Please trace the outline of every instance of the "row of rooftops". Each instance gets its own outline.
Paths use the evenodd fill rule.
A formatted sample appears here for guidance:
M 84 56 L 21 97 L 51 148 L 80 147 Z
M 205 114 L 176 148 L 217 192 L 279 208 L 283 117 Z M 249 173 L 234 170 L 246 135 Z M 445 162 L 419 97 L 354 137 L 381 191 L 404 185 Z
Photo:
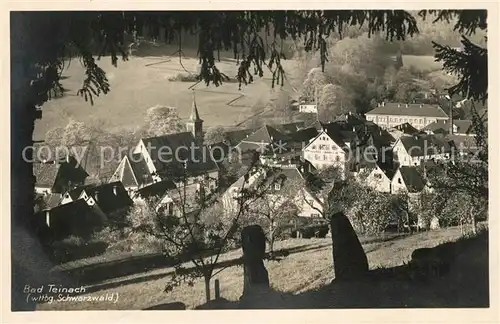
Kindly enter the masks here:
M 368 115 L 384 115 L 407 116 L 427 117 L 434 118 L 448 118 L 448 114 L 438 105 L 432 104 L 406 103 L 389 103 L 381 102 L 377 107 L 370 111 L 365 114 Z

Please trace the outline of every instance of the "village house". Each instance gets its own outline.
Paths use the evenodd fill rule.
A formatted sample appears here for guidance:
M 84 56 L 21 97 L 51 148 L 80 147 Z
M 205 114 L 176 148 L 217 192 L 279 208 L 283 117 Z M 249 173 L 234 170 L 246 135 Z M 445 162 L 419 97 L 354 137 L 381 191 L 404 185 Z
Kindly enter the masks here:
M 362 155 L 371 155 L 375 160 L 377 155 L 377 146 L 390 146 L 392 139 L 387 140 L 386 134 L 382 134 L 374 128 L 368 125 L 365 121 L 352 117 L 347 121 L 338 121 L 326 124 L 321 124 L 322 128 L 315 137 L 311 139 L 307 145 L 303 148 L 303 155 L 304 159 L 310 162 L 316 169 L 320 169 L 332 166 L 338 167 L 344 176 L 349 171 L 357 171 L 354 170 L 363 158 Z
M 325 128 L 303 148 L 303 158 L 308 161 L 317 169 L 322 169 L 331 166 L 336 166 L 344 173 L 346 169 L 346 162 L 348 161 L 349 153 L 348 145 L 341 138 L 340 134 L 332 132 L 327 128 Z
M 281 200 L 283 205 L 289 202 L 293 204 L 296 208 L 297 215 L 296 216 L 304 218 L 320 218 L 323 212 L 323 204 L 319 198 L 306 188 L 305 184 L 307 173 L 303 171 L 299 168 L 294 166 L 288 167 L 283 165 L 281 168 L 273 169 L 273 174 L 266 180 L 272 184 L 266 199 L 279 202 Z
M 359 179 L 367 186 L 379 192 L 392 193 L 392 181 L 397 169 L 393 166 L 392 162 L 383 163 L 380 161 L 376 162 L 371 164 L 371 166 L 364 169 L 363 173 L 359 173 Z
M 318 113 L 317 104 L 307 103 L 305 102 L 301 102 L 299 105 L 299 112 L 304 113 L 313 113 L 317 114 Z
M 419 194 L 425 189 L 431 189 L 428 186 L 427 181 L 419 167 L 411 166 L 400 166 L 396 171 L 392 179 L 391 184 L 391 193 L 395 194 L 402 193 L 408 193 L 410 197 L 415 197 Z
M 89 185 L 76 188 L 69 191 L 64 194 L 60 204 L 63 205 L 82 199 L 90 206 L 96 206 L 96 210 L 99 211 L 108 218 L 112 218 L 116 215 L 120 215 L 127 211 L 129 207 L 133 205 L 133 202 L 123 184 L 119 181 L 100 185 Z
M 65 159 L 58 161 L 45 161 L 33 163 L 33 171 L 36 178 L 35 187 L 35 192 L 39 194 L 44 194 L 46 195 L 54 193 L 60 194 L 71 188 L 84 184 L 85 180 L 88 176 L 87 172 L 80 165 L 73 156 L 68 155 Z
M 202 183 L 193 183 L 180 186 L 176 186 L 166 191 L 159 201 L 156 205 L 155 209 L 169 216 L 186 217 L 200 210 L 200 200 L 204 199 L 205 190 L 209 190 Z
M 450 134 L 450 120 L 441 120 L 428 125 L 422 129 L 425 133 L 430 134 Z M 470 136 L 474 136 L 474 135 L 471 129 L 472 124 L 472 120 L 453 120 L 453 123 L 452 135 Z
M 45 209 L 37 213 L 35 216 L 39 224 L 42 224 L 48 228 L 52 239 L 63 239 L 69 236 L 77 236 L 84 237 L 89 235 L 106 225 L 107 218 L 102 212 L 97 205 L 90 206 L 84 199 L 78 199 L 69 203 L 63 204 L 50 209 Z
M 238 154 L 248 154 L 249 152 L 253 152 L 257 153 L 262 164 L 268 164 L 284 158 L 289 158 L 294 156 L 300 154 L 300 150 L 297 152 L 289 136 L 279 131 L 274 127 L 268 125 L 264 125 L 255 132 L 244 139 L 235 147 L 234 151 Z
M 240 196 L 243 189 L 251 190 L 255 190 L 259 192 L 263 191 L 265 198 L 277 204 L 281 203 L 284 204 L 290 202 L 296 206 L 297 212 L 296 216 L 309 218 L 320 217 L 323 209 L 320 199 L 308 190 L 305 186 L 305 177 L 308 172 L 302 167 L 297 167 L 297 165 L 277 165 L 269 170 L 262 168 L 256 168 L 247 176 L 242 176 L 225 191 L 222 199 L 225 210 L 231 213 L 237 212 L 239 207 L 237 200 Z
M 432 123 L 442 120 L 447 120 L 449 117 L 441 107 L 437 105 L 425 104 L 420 104 L 388 103 L 383 102 L 379 106 L 365 114 L 367 120 L 372 121 L 381 127 L 390 128 L 404 123 L 408 123 L 419 130 Z
M 209 185 L 215 187 L 219 178 L 219 167 L 212 157 L 211 148 L 203 144 L 203 120 L 200 119 L 196 102 L 193 96 L 193 102 L 191 116 L 186 125 L 188 131 L 166 135 L 141 139 L 130 156 L 124 157 L 109 182 L 121 181 L 127 190 L 134 191 L 164 180 L 172 180 L 177 184 L 186 182 L 191 183 L 199 181 L 207 177 L 213 182 Z
M 427 160 L 441 160 L 450 158 L 452 153 L 452 146 L 449 141 L 444 136 L 438 135 L 418 134 L 420 135 L 406 136 L 400 137 L 393 146 L 393 155 L 397 163 L 404 166 L 418 166 Z
M 479 148 L 477 144 L 475 136 L 467 135 L 458 135 L 455 134 L 451 135 L 447 135 L 446 138 L 451 141 L 455 152 L 461 156 L 468 156 L 476 154 L 478 152 Z

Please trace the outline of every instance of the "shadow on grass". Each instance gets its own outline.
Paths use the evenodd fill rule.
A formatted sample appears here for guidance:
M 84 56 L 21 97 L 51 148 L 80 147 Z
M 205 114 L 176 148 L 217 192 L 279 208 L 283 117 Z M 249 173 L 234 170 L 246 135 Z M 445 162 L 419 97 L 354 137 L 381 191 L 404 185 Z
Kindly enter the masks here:
M 145 275 L 140 277 L 99 285 L 98 283 L 105 281 L 146 272 L 158 269 L 172 267 L 177 261 L 171 258 L 167 258 L 161 253 L 132 257 L 125 259 L 91 265 L 65 270 L 63 272 L 71 276 L 81 285 L 95 285 L 102 288 L 89 288 L 99 290 L 119 286 L 125 284 L 137 283 L 152 280 L 160 279 L 171 274 L 170 272 L 152 275 Z M 310 244 L 305 244 L 290 248 L 285 248 L 275 251 L 272 257 L 282 258 L 290 254 L 299 253 L 331 247 L 331 241 L 328 239 L 315 242 L 312 239 Z M 404 238 L 407 235 L 383 235 L 385 236 L 361 238 L 361 243 L 368 244 L 382 242 L 387 242 Z M 218 263 L 217 268 L 223 268 L 241 264 L 241 260 L 238 258 Z M 189 262 L 189 258 L 184 257 L 182 262 Z M 366 253 L 370 252 L 376 249 L 370 248 Z
M 489 286 L 488 231 L 484 231 L 474 238 L 464 238 L 454 242 L 445 243 L 432 248 L 454 254 L 450 272 L 440 277 L 428 278 L 417 280 L 410 279 L 408 266 L 402 266 L 371 270 L 366 276 L 355 281 L 334 281 L 330 284 L 313 291 L 304 292 L 298 295 L 273 291 L 244 303 L 224 300 L 214 301 L 207 305 L 200 305 L 195 309 L 284 309 L 335 308 L 482 308 L 489 307 Z
M 169 271 L 157 274 L 152 274 L 139 277 L 116 281 L 114 282 L 99 284 L 94 285 L 86 288 L 86 293 L 94 292 L 106 289 L 115 288 L 123 285 L 134 284 L 148 281 L 161 279 L 172 275 L 174 270 L 170 269 Z M 267 255 L 266 259 L 278 261 L 292 254 L 305 252 L 306 251 L 312 251 L 327 248 L 331 244 L 325 244 L 315 245 L 317 246 L 303 245 L 292 248 L 287 248 L 275 251 L 272 255 Z M 223 261 L 217 263 L 215 270 L 242 265 L 242 257 Z M 97 279 L 96 277 L 92 278 L 79 277 L 79 284 L 86 285 L 84 284 L 89 284 L 89 281 L 85 282 L 84 279 Z M 99 270 L 95 269 L 91 274 L 102 278 L 102 274 L 99 274 Z M 184 271 L 189 272 L 194 270 L 194 268 L 188 268 Z

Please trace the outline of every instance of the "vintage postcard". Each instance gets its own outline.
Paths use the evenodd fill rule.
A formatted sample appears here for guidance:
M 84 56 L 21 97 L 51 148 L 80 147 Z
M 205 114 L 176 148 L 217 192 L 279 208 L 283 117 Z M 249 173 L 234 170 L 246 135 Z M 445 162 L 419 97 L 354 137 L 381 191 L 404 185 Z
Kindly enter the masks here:
M 372 6 L 309 8 L 245 8 L 206 2 L 204 9 L 158 7 L 108 8 L 93 4 L 82 8 L 46 9 L 11 8 L 5 23 L 10 38 L 8 79 L 10 115 L 10 170 L 5 162 L 6 199 L 11 216 L 3 239 L 11 241 L 4 261 L 10 264 L 8 318 L 30 321 L 62 316 L 71 322 L 93 313 L 93 321 L 144 320 L 154 314 L 164 322 L 166 313 L 198 317 L 201 322 L 239 321 L 240 313 L 202 312 L 206 310 L 290 310 L 275 320 L 308 321 L 306 310 L 347 309 L 358 314 L 340 321 L 464 321 L 494 320 L 497 297 L 492 285 L 498 282 L 491 266 L 498 266 L 497 229 L 489 213 L 493 187 L 489 166 L 492 116 L 488 94 L 489 82 L 498 82 L 496 59 L 489 61 L 488 51 L 497 50 L 497 7 L 482 5 L 438 10 L 425 3 L 405 9 Z M 386 309 L 389 313 L 377 319 L 369 311 Z M 423 315 L 407 316 L 401 310 L 424 310 Z M 123 313 L 96 311 L 135 311 L 130 319 Z M 324 320 L 338 316 L 324 313 Z

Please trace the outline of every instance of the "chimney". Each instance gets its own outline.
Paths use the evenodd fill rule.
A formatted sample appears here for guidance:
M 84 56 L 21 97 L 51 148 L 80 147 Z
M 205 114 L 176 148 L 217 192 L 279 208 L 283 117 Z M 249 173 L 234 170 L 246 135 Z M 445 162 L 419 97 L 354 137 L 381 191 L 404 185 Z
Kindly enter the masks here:
M 385 106 L 385 102 L 383 100 L 382 105 L 383 108 Z
M 401 108 L 401 104 L 398 103 L 398 108 Z
M 420 108 L 423 108 L 423 104 L 420 104 Z
M 113 187 L 113 194 L 116 196 L 118 196 L 118 187 L 119 186 L 115 185 Z
M 408 108 L 408 104 L 405 104 L 405 107 Z

